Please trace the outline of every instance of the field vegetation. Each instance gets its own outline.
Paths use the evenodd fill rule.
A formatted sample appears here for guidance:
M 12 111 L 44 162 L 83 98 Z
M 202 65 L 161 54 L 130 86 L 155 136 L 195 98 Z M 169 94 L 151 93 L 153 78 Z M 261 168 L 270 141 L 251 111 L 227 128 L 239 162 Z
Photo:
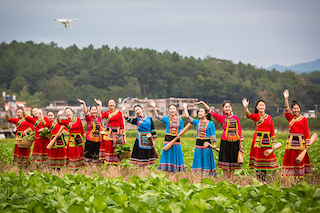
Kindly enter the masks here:
M 236 171 L 233 184 L 222 178 L 222 171 L 218 169 L 219 176 L 210 178 L 193 175 L 190 170 L 192 164 L 196 132 L 191 130 L 183 136 L 182 145 L 186 167 L 186 172 L 176 174 L 157 171 L 159 159 L 155 165 L 150 166 L 146 173 L 140 175 L 136 166 L 130 164 L 129 160 L 125 160 L 118 166 L 103 165 L 96 167 L 88 167 L 75 171 L 65 168 L 58 171 L 45 167 L 38 169 L 33 165 L 20 169 L 12 164 L 14 144 L 14 139 L 4 139 L 0 143 L 0 212 L 318 212 L 320 208 L 320 191 L 318 187 L 320 183 L 319 173 L 320 161 L 318 141 L 311 147 L 309 153 L 312 164 L 313 175 L 308 177 L 299 186 L 293 185 L 293 179 L 280 178 L 280 169 L 273 173 L 268 173 L 267 181 L 268 185 L 259 184 L 255 177 L 255 173 L 248 168 L 248 159 L 253 131 L 244 131 L 244 148 L 246 156 L 241 170 Z M 281 166 L 285 148 L 287 132 L 277 132 L 277 141 L 282 143 L 283 147 L 275 152 Z M 159 138 L 156 143 L 157 151 L 161 154 L 165 131 L 159 130 L 157 134 Z M 132 146 L 134 142 L 136 131 L 127 131 L 128 143 Z M 222 131 L 217 131 L 218 139 Z M 214 152 L 216 163 L 218 155 Z

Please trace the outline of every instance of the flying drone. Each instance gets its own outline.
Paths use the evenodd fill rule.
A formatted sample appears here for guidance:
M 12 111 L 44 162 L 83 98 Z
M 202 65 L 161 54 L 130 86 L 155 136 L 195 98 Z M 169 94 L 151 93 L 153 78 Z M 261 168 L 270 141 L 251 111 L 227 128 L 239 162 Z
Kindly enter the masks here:
M 52 19 L 59 23 L 59 29 L 64 29 L 64 28 L 68 29 L 72 29 L 72 27 L 71 23 L 76 21 L 76 19 L 71 19 L 65 18 L 67 19 Z

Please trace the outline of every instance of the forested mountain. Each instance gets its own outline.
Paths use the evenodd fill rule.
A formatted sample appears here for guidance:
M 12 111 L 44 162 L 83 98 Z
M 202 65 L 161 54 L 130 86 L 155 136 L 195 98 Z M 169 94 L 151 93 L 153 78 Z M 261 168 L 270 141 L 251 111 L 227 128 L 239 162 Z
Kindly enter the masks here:
M 80 49 L 75 45 L 64 49 L 52 42 L 48 44 L 36 44 L 31 41 L 24 43 L 14 41 L 9 44 L 1 42 L 0 49 L 0 91 L 5 91 L 10 94 L 16 94 L 19 101 L 27 101 L 29 106 L 45 106 L 52 100 L 66 100 L 71 104 L 79 104 L 75 98 L 81 98 L 92 104 L 94 98 L 100 98 L 105 104 L 110 97 L 115 99 L 130 96 L 142 98 L 195 97 L 210 103 L 220 103 L 226 99 L 238 103 L 246 96 L 250 101 L 252 106 L 257 99 L 263 99 L 267 101 L 269 113 L 273 114 L 278 107 L 283 107 L 283 100 L 282 91 L 287 88 L 290 90 L 290 99 L 300 100 L 306 108 L 312 108 L 320 99 L 320 71 L 299 75 L 290 71 L 281 73 L 275 70 L 270 71 L 240 62 L 236 64 L 231 61 L 208 57 L 204 59 L 198 59 L 191 57 L 184 57 L 175 52 L 171 53 L 167 51 L 161 53 L 154 50 L 133 48 L 111 49 L 106 45 L 96 50 L 92 45 L 86 48 Z
M 313 71 L 319 71 L 320 69 L 320 59 L 317 59 L 317 60 L 305 63 L 301 63 L 286 67 L 281 65 L 273 65 L 267 68 L 267 70 L 270 70 L 275 69 L 278 71 L 282 72 L 286 70 L 290 70 L 295 72 L 299 74 L 304 72 L 309 73 Z

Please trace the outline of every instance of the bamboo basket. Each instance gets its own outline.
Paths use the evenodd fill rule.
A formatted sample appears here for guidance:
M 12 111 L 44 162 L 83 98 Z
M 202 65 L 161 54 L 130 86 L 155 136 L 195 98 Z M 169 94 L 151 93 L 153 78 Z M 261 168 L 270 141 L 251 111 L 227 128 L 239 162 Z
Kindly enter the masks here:
M 20 138 L 16 138 L 16 142 L 19 148 L 30 148 L 33 142 L 34 141 L 28 141 L 30 140 Z
M 119 157 L 122 159 L 127 159 L 131 158 L 132 152 L 133 151 L 127 151 L 124 153 L 119 153 Z

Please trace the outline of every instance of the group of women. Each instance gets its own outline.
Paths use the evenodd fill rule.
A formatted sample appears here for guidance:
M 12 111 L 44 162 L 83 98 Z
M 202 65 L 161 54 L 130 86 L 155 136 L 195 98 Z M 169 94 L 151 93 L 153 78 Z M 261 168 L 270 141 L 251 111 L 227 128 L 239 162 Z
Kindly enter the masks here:
M 121 145 L 126 143 L 122 112 L 115 109 L 115 101 L 111 99 L 108 103 L 109 110 L 101 114 L 101 108 L 102 104 L 100 100 L 95 100 L 99 107 L 94 106 L 90 107 L 89 112 L 84 101 L 79 99 L 77 100 L 83 104 L 83 108 L 88 130 L 86 134 L 80 117 L 75 117 L 72 109 L 68 108 L 59 111 L 56 119 L 53 111 L 47 111 L 47 117 L 43 116 L 41 109 L 35 108 L 32 109 L 32 116 L 26 114 L 24 105 L 18 105 L 17 114 L 17 118 L 11 118 L 9 115 L 9 107 L 7 103 L 5 106 L 7 122 L 16 124 L 17 128 L 16 138 L 20 138 L 32 131 L 36 132 L 32 152 L 30 160 L 30 148 L 21 148 L 15 143 L 15 147 L 13 163 L 22 166 L 27 166 L 30 162 L 35 162 L 38 168 L 45 165 L 50 167 L 59 169 L 67 166 L 73 169 L 77 169 L 86 165 L 98 165 L 105 162 L 109 164 L 117 164 L 121 161 L 115 153 L 116 143 L 115 132 L 123 138 Z M 43 137 L 40 136 L 45 127 L 51 131 L 51 138 Z M 107 128 L 103 129 L 102 122 L 103 117 L 107 120 Z M 64 136 L 65 132 L 70 132 L 67 142 Z M 65 114 L 66 119 L 61 119 L 61 114 Z M 52 146 L 48 146 L 50 141 L 54 141 Z
M 74 117 L 73 112 L 70 108 L 59 111 L 55 120 L 54 112 L 48 111 L 48 117 L 43 117 L 42 111 L 36 108 L 32 109 L 32 117 L 26 114 L 22 104 L 17 110 L 17 118 L 10 118 L 8 113 L 9 108 L 6 103 L 7 121 L 17 125 L 17 139 L 31 130 L 35 130 L 35 138 L 31 161 L 41 163 L 48 161 L 48 165 L 54 168 L 60 168 L 66 166 L 73 168 L 79 168 L 86 164 L 97 165 L 105 162 L 109 164 L 117 164 L 121 161 L 114 151 L 116 147 L 127 143 L 125 133 L 123 117 L 129 123 L 137 125 L 138 133 L 134 145 L 130 162 L 139 166 L 140 173 L 145 171 L 148 165 L 155 163 L 157 155 L 154 146 L 157 136 L 152 119 L 144 114 L 143 109 L 139 104 L 133 108 L 137 118 L 129 118 L 126 113 L 126 106 L 123 107 L 123 112 L 117 110 L 115 101 L 111 99 L 108 103 L 109 111 L 101 113 L 102 101 L 94 99 L 99 107 L 93 106 L 88 111 L 84 100 L 77 100 L 82 103 L 88 130 L 86 135 L 80 118 Z M 224 114 L 220 115 L 209 107 L 205 102 L 201 101 L 194 104 L 205 106 L 198 111 L 198 119 L 193 118 L 188 114 L 187 104 L 183 104 L 184 114 L 188 121 L 196 127 L 196 142 L 191 172 L 207 176 L 216 176 L 217 172 L 214 158 L 213 149 L 217 150 L 215 126 L 211 120 L 211 116 L 223 127 L 219 153 L 218 167 L 223 170 L 223 177 L 232 181 L 235 169 L 242 169 L 238 161 L 238 155 L 244 155 L 241 127 L 238 116 L 233 114 L 230 101 L 224 101 L 221 106 Z M 249 156 L 249 167 L 255 170 L 258 180 L 262 182 L 266 182 L 266 172 L 275 170 L 279 167 L 277 158 L 273 152 L 267 156 L 263 153 L 269 149 L 275 149 L 275 134 L 271 116 L 265 113 L 267 103 L 263 100 L 256 101 L 255 112 L 251 113 L 248 108 L 249 102 L 245 97 L 242 102 L 247 117 L 255 122 L 255 130 Z M 311 166 L 308 153 L 300 164 L 295 161 L 298 155 L 305 149 L 309 149 L 310 139 L 307 119 L 300 114 L 301 109 L 299 103 L 293 101 L 290 111 L 289 104 L 289 90 L 283 92 L 285 100 L 285 113 L 289 126 L 289 133 L 281 173 L 282 177 L 296 177 L 299 181 L 305 176 L 311 174 Z M 162 149 L 158 170 L 174 172 L 185 172 L 185 167 L 179 132 L 185 128 L 182 119 L 177 114 L 177 109 L 175 105 L 169 105 L 169 116 L 162 116 L 157 113 L 155 102 L 151 101 L 150 104 L 153 108 L 154 116 L 165 124 L 166 132 L 163 147 L 167 146 L 174 138 L 179 139 L 168 149 Z M 13 162 L 19 165 L 29 165 L 30 148 L 20 148 L 15 144 L 14 158 Z M 52 149 L 46 149 L 50 139 L 40 137 L 39 132 L 45 127 L 49 128 L 52 134 L 52 138 L 57 137 Z M 62 134 L 66 131 L 70 132 L 69 137 L 66 142 Z M 107 121 L 107 126 L 104 130 L 102 123 L 104 117 Z M 66 119 L 59 118 L 65 112 Z

